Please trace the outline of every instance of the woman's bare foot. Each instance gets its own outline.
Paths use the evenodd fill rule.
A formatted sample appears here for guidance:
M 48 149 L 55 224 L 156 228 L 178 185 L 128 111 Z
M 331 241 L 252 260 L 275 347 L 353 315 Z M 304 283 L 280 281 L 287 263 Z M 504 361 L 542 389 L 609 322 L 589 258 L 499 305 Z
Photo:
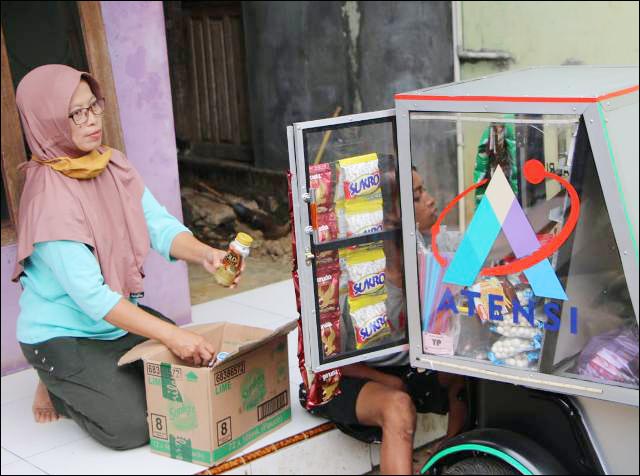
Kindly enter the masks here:
M 39 382 L 36 391 L 32 408 L 35 421 L 39 423 L 46 423 L 53 422 L 59 419 L 59 416 L 54 407 L 46 387 L 40 380 Z

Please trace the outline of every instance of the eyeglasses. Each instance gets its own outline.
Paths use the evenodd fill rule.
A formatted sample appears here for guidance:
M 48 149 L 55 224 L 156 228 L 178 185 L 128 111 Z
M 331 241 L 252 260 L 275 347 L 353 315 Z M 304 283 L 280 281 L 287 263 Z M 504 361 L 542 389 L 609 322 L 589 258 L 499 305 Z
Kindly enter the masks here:
M 71 113 L 68 117 L 71 118 L 76 125 L 82 125 L 86 123 L 88 119 L 88 111 L 91 110 L 93 114 L 97 116 L 101 116 L 104 112 L 105 100 L 103 97 L 92 102 L 88 107 L 84 108 L 78 109 Z

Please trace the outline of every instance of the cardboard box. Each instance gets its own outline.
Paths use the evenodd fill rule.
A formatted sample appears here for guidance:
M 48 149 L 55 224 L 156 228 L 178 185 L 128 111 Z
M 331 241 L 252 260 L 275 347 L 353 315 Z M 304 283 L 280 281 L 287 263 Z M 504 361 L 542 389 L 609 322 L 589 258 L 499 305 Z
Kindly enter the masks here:
M 208 466 L 224 461 L 245 447 L 291 420 L 287 334 L 296 327 L 295 320 L 273 331 L 265 329 L 228 323 L 220 323 L 192 326 L 187 329 L 203 336 L 216 347 L 216 352 L 229 352 L 228 357 L 211 368 L 190 366 L 175 356 L 159 341 L 147 341 L 133 348 L 119 360 L 118 366 L 143 359 L 151 450 L 173 458 Z

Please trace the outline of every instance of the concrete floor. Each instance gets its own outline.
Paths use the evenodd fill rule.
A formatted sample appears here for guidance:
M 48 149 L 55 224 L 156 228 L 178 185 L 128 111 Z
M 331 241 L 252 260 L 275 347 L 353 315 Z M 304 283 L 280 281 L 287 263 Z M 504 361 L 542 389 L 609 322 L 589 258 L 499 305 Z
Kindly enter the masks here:
M 238 287 L 234 289 L 230 289 L 219 286 L 207 272 L 200 265 L 189 265 L 189 275 L 192 306 L 213 300 L 227 297 L 253 289 L 292 278 L 291 277 L 291 264 L 290 257 L 285 256 L 275 260 L 269 256 L 263 257 L 253 257 L 248 257 L 246 273 Z M 432 452 L 432 446 L 435 441 L 415 449 L 413 456 L 414 466 L 413 474 L 418 474 Z M 364 474 L 377 475 L 381 473 L 378 465 L 372 471 Z M 446 425 L 444 418 L 440 421 Z
M 213 278 L 201 265 L 188 264 L 190 293 L 192 306 L 212 300 L 224 298 L 253 289 L 289 279 L 291 279 L 291 257 L 285 256 L 275 259 L 269 256 L 257 257 L 249 256 L 244 274 L 238 286 L 233 289 L 225 288 L 217 284 Z

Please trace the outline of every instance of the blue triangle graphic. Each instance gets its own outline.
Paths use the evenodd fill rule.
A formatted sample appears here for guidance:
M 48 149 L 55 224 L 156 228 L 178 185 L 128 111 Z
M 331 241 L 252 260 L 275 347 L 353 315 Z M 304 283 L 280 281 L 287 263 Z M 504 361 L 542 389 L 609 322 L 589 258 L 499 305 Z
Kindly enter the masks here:
M 465 286 L 473 285 L 501 229 L 501 226 L 486 194 L 484 195 L 458 249 L 443 278 L 443 282 Z M 523 271 L 536 296 L 567 300 L 568 298 L 550 264 L 548 258 Z M 524 220 L 518 220 L 519 233 L 529 239 L 539 243 L 529 222 L 524 218 Z M 517 207 L 516 213 L 524 217 L 524 213 L 518 203 L 514 200 L 512 207 Z M 505 233 L 506 238 L 514 249 L 514 247 L 509 238 L 509 233 Z

